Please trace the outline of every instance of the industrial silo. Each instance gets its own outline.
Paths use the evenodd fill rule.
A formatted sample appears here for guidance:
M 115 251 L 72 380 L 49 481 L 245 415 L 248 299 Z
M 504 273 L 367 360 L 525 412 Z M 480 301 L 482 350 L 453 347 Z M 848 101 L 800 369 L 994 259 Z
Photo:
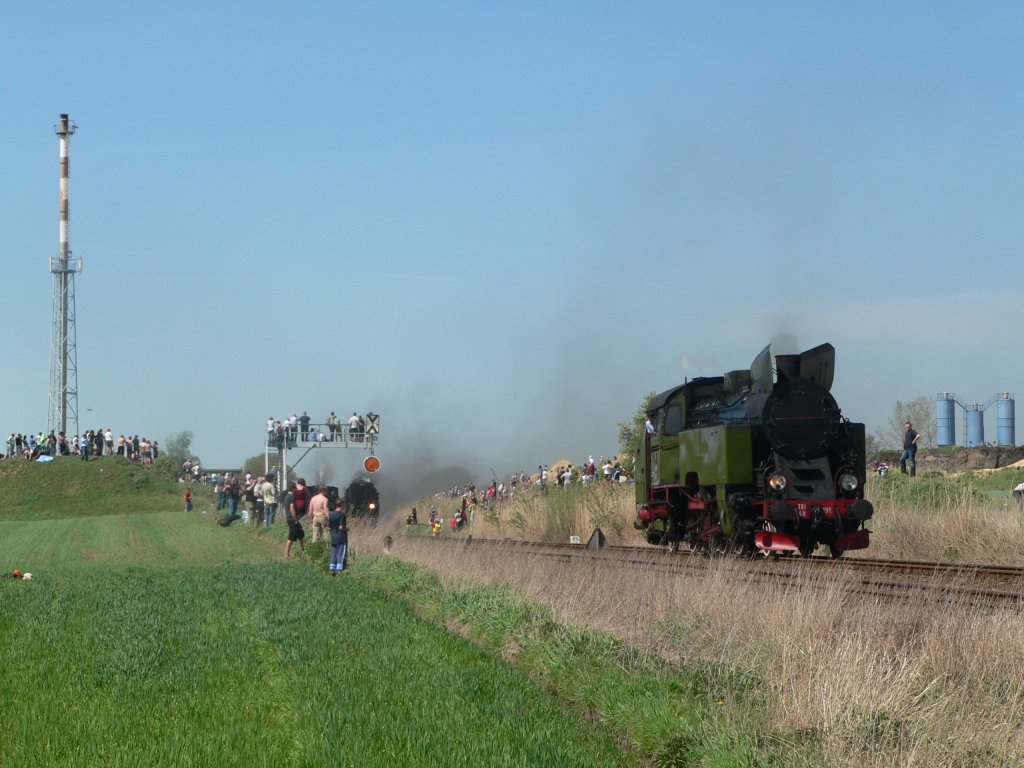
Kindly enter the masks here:
M 1000 446 L 1015 446 L 1015 403 L 1013 394 L 1004 392 L 997 395 L 996 407 L 997 427 L 997 441 Z
M 978 447 L 984 445 L 984 411 L 981 405 L 976 404 L 966 406 L 966 422 L 967 434 L 966 443 L 967 447 Z
M 942 447 L 955 445 L 955 394 L 946 392 L 937 394 L 936 413 L 937 419 L 937 446 Z

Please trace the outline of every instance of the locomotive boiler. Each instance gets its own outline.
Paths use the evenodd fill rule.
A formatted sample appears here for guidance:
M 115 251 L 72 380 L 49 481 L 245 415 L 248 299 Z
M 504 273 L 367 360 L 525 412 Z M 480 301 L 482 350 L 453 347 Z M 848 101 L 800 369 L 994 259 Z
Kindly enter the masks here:
M 644 530 L 648 543 L 718 552 L 811 554 L 821 545 L 834 557 L 869 546 L 868 523 L 874 507 L 864 498 L 865 470 L 865 425 L 844 419 L 831 392 L 836 350 L 826 343 L 795 355 L 776 355 L 774 369 L 769 345 L 756 357 L 749 369 L 735 370 L 718 377 L 695 378 L 654 397 L 647 407 L 647 428 L 636 449 L 637 528 Z

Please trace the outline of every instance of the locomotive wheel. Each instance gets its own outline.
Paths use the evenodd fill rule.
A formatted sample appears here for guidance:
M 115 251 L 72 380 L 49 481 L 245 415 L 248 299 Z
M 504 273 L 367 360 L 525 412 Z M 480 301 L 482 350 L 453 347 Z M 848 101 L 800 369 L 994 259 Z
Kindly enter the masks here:
M 818 545 L 814 540 L 808 543 L 802 538 L 799 551 L 801 556 L 806 557 L 812 556 Z
M 736 551 L 734 541 L 721 534 L 717 534 L 712 537 L 709 548 L 709 554 L 713 557 L 720 557 L 732 554 Z
M 730 543 L 732 553 L 739 557 L 751 557 L 755 548 L 751 541 L 747 537 L 739 536 L 735 536 Z
M 751 556 L 756 548 L 753 541 L 753 532 L 744 533 L 747 529 L 745 521 L 738 515 L 734 515 L 732 528 L 734 532 L 729 544 L 731 553 L 741 557 L 747 557 Z
M 830 555 L 832 559 L 838 559 L 843 555 L 843 551 L 836 548 L 835 544 L 830 544 L 829 549 Z

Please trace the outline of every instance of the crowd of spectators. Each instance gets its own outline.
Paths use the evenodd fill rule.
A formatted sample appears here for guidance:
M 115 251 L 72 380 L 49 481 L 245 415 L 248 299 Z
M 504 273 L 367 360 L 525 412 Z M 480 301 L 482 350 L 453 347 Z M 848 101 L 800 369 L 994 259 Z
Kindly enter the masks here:
M 596 463 L 590 455 L 583 464 L 576 466 L 569 462 L 558 462 L 551 469 L 546 465 L 539 465 L 535 474 L 527 475 L 524 470 L 511 474 L 504 480 L 492 479 L 485 488 L 478 489 L 474 482 L 463 486 L 457 485 L 434 494 L 435 499 L 458 500 L 455 510 L 447 520 L 438 513 L 436 505 L 432 505 L 427 522 L 434 536 L 438 536 L 446 523 L 455 531 L 472 522 L 478 507 L 487 508 L 513 499 L 516 495 L 530 489 L 545 493 L 553 486 L 564 490 L 573 485 L 585 486 L 593 484 L 619 484 L 633 482 L 633 477 L 624 467 L 618 455 L 610 458 L 601 457 Z M 407 519 L 407 524 L 418 524 L 418 512 L 414 507 Z
M 1 457 L 6 459 L 19 457 L 32 460 L 42 457 L 73 456 L 85 460 L 98 457 L 118 455 L 145 464 L 152 464 L 159 456 L 160 450 L 158 441 L 150 441 L 145 437 L 120 434 L 115 438 L 111 428 L 89 430 L 83 434 L 67 437 L 63 431 L 56 433 L 11 433 L 6 441 L 7 453 Z
M 288 483 L 285 489 L 278 491 L 273 473 L 256 476 L 246 472 L 243 480 L 241 474 L 231 471 L 221 473 L 215 471 L 209 474 L 216 497 L 216 510 L 225 512 L 218 522 L 226 527 L 236 520 L 259 527 L 270 528 L 278 517 L 287 525 L 288 532 L 284 550 L 285 558 L 290 557 L 293 544 L 298 540 L 301 552 L 305 552 L 306 529 L 310 531 L 313 543 L 326 539 L 330 552 L 330 571 L 332 576 L 345 570 L 348 539 L 346 501 L 330 493 L 325 484 L 310 488 L 303 477 Z M 184 494 L 185 509 L 190 512 L 193 508 L 191 490 L 187 485 Z
M 552 484 L 563 489 L 572 485 L 586 485 L 599 482 L 612 483 L 625 483 L 632 482 L 632 475 L 624 469 L 618 455 L 610 458 L 601 457 L 596 463 L 591 455 L 583 464 L 576 466 L 569 462 L 559 463 L 552 469 L 545 465 L 539 465 L 535 473 L 528 475 L 523 471 L 509 475 L 507 480 L 492 480 L 480 494 L 484 504 L 492 500 L 507 500 L 513 498 L 518 490 L 534 487 L 547 490 Z M 453 499 L 469 494 L 474 495 L 477 489 L 475 483 L 462 486 L 453 486 L 434 495 L 439 497 L 444 496 Z
M 279 496 L 273 474 L 254 476 L 250 473 L 246 473 L 243 480 L 240 474 L 231 471 L 220 473 L 215 471 L 208 475 L 208 482 L 212 485 L 216 499 L 216 511 L 224 510 L 232 518 L 238 518 L 258 526 L 269 527 L 274 523 L 278 506 Z
M 201 466 L 198 460 L 188 459 L 183 464 L 182 469 L 182 473 L 179 479 L 180 483 L 190 483 L 202 485 L 210 485 L 217 476 L 217 473 L 208 471 Z
M 632 478 L 624 468 L 618 456 L 607 458 L 602 457 L 596 463 L 591 455 L 582 466 L 575 467 L 570 463 L 557 469 L 555 473 L 555 481 L 557 485 L 564 488 L 573 484 L 579 484 L 583 485 L 599 481 L 610 483 L 623 483 L 630 482 Z M 547 467 L 541 467 L 541 484 L 547 481 Z
M 359 415 L 355 412 L 345 421 L 332 410 L 323 423 L 313 423 L 311 418 L 305 410 L 301 416 L 295 414 L 282 420 L 271 417 L 266 422 L 267 439 L 268 445 L 284 446 L 286 442 L 293 444 L 300 440 L 304 442 L 332 442 L 348 440 L 354 442 L 364 442 L 366 438 L 366 425 L 371 413 L 366 417 Z

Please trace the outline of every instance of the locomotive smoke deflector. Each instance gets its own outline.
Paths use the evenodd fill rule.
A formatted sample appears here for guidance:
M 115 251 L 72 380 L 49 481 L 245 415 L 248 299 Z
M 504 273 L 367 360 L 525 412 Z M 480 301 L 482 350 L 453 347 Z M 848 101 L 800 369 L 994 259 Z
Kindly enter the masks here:
M 799 376 L 804 379 L 812 380 L 816 382 L 827 391 L 830 391 L 833 382 L 835 362 L 835 349 L 831 344 L 825 343 L 803 352 L 799 356 Z
M 751 394 L 769 394 L 772 390 L 773 384 L 773 380 L 771 360 L 770 345 L 768 345 L 756 356 L 750 367 L 751 377 Z

